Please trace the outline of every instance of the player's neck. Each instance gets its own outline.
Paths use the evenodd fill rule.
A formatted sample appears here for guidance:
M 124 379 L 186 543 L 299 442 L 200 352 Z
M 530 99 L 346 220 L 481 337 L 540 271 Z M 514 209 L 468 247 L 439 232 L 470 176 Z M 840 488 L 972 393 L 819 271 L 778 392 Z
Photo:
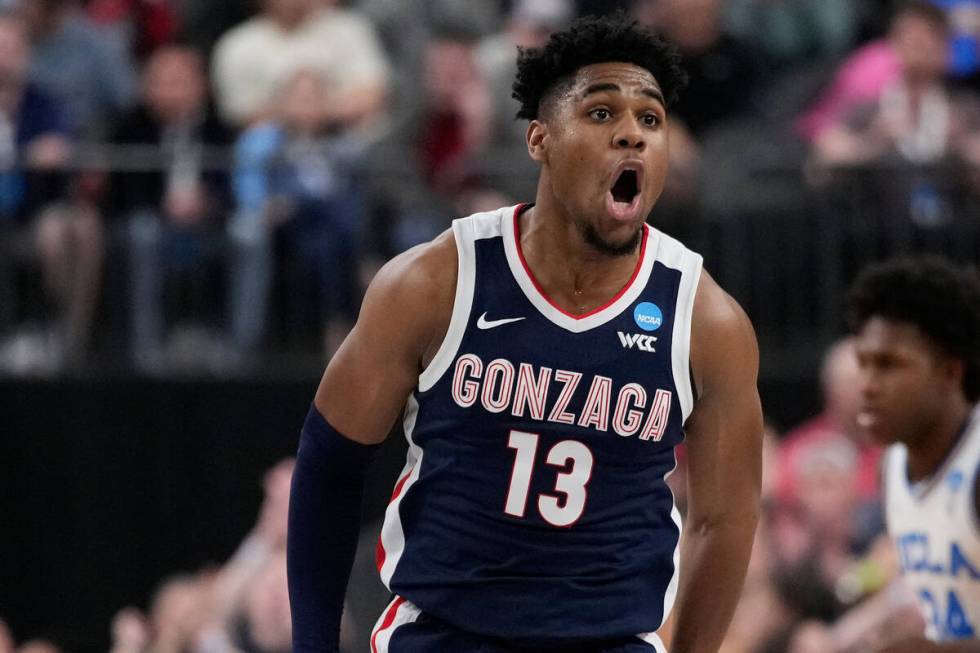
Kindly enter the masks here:
M 973 407 L 965 398 L 957 397 L 952 403 L 950 409 L 943 411 L 933 427 L 915 442 L 907 444 L 908 454 L 908 476 L 910 481 L 914 482 L 933 476 L 947 459 L 962 436 Z
M 535 278 L 551 298 L 570 313 L 582 314 L 604 305 L 619 293 L 633 275 L 640 255 L 640 246 L 628 254 L 613 256 L 599 252 L 586 242 L 580 231 L 573 222 L 546 201 L 544 206 L 537 204 L 519 217 L 518 239 L 526 262 Z

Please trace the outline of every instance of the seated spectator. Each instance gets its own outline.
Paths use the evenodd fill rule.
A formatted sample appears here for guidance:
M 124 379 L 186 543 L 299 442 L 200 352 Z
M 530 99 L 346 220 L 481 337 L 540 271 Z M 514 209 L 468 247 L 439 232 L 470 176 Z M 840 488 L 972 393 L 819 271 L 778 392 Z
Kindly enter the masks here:
M 173 0 L 90 0 L 84 8 L 93 25 L 113 43 L 115 48 L 127 53 L 135 52 L 141 60 L 154 50 L 172 41 L 178 28 L 177 2 Z
M 244 133 L 237 144 L 234 184 L 236 211 L 229 230 L 235 251 L 230 281 L 232 340 L 239 352 L 247 356 L 255 353 L 265 330 L 275 239 L 280 238 L 291 261 L 299 264 L 315 285 L 326 351 L 333 352 L 347 334 L 355 316 L 357 301 L 357 249 L 365 217 L 360 178 L 365 146 L 359 137 L 348 131 L 335 131 L 324 107 L 328 105 L 328 85 L 318 73 L 302 71 L 289 77 L 276 95 L 279 99 L 273 119 L 259 124 Z
M 69 0 L 18 0 L 29 29 L 34 48 L 30 69 L 31 79 L 61 102 L 67 110 L 71 128 L 79 135 L 85 137 L 102 136 L 117 114 L 130 105 L 135 98 L 137 85 L 135 70 L 127 51 L 113 47 Z
M 895 159 L 916 164 L 933 164 L 950 157 L 974 161 L 979 160 L 976 137 L 980 124 L 980 104 L 975 97 L 951 92 L 946 84 L 948 26 L 944 11 L 926 2 L 913 2 L 902 7 L 893 19 L 888 39 L 898 55 L 900 66 L 900 77 L 884 89 L 879 99 L 854 108 L 835 125 L 823 131 L 814 142 L 814 153 L 818 162 L 829 166 L 856 165 L 884 159 Z
M 884 89 L 898 81 L 901 74 L 901 65 L 894 49 L 886 39 L 877 39 L 862 46 L 848 56 L 838 69 L 830 83 L 813 104 L 799 119 L 796 126 L 798 133 L 808 141 L 812 142 L 821 138 L 824 132 L 838 123 L 858 106 L 877 101 Z
M 262 12 L 224 35 L 216 46 L 213 58 L 213 72 L 217 103 L 223 116 L 229 123 L 242 127 L 254 124 L 275 114 L 275 93 L 278 83 L 302 69 L 314 71 L 329 83 L 329 93 L 323 99 L 329 103 L 322 108 L 326 121 L 347 127 L 369 123 L 377 118 L 384 106 L 387 83 L 387 65 L 377 36 L 370 22 L 356 12 L 336 7 L 336 3 L 323 0 L 262 0 Z
M 396 253 L 430 239 L 448 227 L 453 218 L 487 208 L 494 203 L 504 204 L 508 201 L 489 189 L 483 180 L 482 158 L 492 135 L 494 105 L 489 86 L 477 63 L 475 35 L 463 31 L 447 30 L 436 35 L 427 45 L 422 80 L 424 86 L 423 103 L 401 121 L 373 151 L 373 164 L 389 173 L 375 180 L 374 195 L 385 197 L 394 205 L 393 212 L 396 216 L 390 235 L 391 248 Z
M 134 606 L 124 607 L 113 618 L 111 653 L 183 653 L 189 651 L 219 651 L 227 653 L 285 653 L 291 649 L 291 623 L 287 589 L 285 547 L 289 496 L 294 460 L 289 458 L 280 461 L 265 473 L 263 480 L 264 498 L 255 524 L 228 561 L 216 569 L 190 574 L 176 574 L 163 581 L 151 599 L 148 618 Z M 345 613 L 342 636 L 343 650 L 350 650 L 350 624 Z
M 780 444 L 777 463 L 775 499 L 781 504 L 790 505 L 798 503 L 800 478 L 798 472 L 800 458 L 815 444 L 845 437 L 853 443 L 857 456 L 854 481 L 858 497 L 858 509 L 854 517 L 858 546 L 866 547 L 883 531 L 878 480 L 881 448 L 868 441 L 856 422 L 859 405 L 859 373 L 853 342 L 849 337 L 834 344 L 825 355 L 820 377 L 823 400 L 823 408 L 820 414 L 789 431 Z
M 661 33 L 676 45 L 682 57 L 682 65 L 689 75 L 689 86 L 681 93 L 678 101 L 670 108 L 672 121 L 680 120 L 696 138 L 701 138 L 709 128 L 737 118 L 748 110 L 757 94 L 760 71 L 757 53 L 748 45 L 737 40 L 725 31 L 721 0 L 645 0 L 637 4 L 637 14 L 649 27 Z
M 483 76 L 487 81 L 492 98 L 495 104 L 494 113 L 495 119 L 494 140 L 518 145 L 523 150 L 525 146 L 524 141 L 525 123 L 514 119 L 520 106 L 512 97 L 511 87 L 515 77 L 518 48 L 539 48 L 545 45 L 552 32 L 566 27 L 574 17 L 574 7 L 571 0 L 521 0 L 513 5 L 504 29 L 481 40 L 475 52 L 475 58 Z
M 102 231 L 98 215 L 92 208 L 69 199 L 66 167 L 72 150 L 68 126 L 59 106 L 26 78 L 30 49 L 24 24 L 12 15 L 0 15 L 0 230 L 6 232 L 2 242 L 5 264 L 40 258 L 45 289 L 57 308 L 59 315 L 54 333 L 29 356 L 40 360 L 27 362 L 24 367 L 57 368 L 66 358 L 76 361 L 84 355 L 98 291 L 102 254 Z
M 129 242 L 131 333 L 130 352 L 137 365 L 150 371 L 162 365 L 165 326 L 163 305 L 164 287 L 168 271 L 199 268 L 219 254 L 220 224 L 227 202 L 227 175 L 222 172 L 205 170 L 205 148 L 227 146 L 231 136 L 224 126 L 209 110 L 203 58 L 195 50 L 180 46 L 169 46 L 156 51 L 147 62 L 143 76 L 143 98 L 141 104 L 121 120 L 113 135 L 114 144 L 130 146 L 149 146 L 151 172 L 119 171 L 110 180 L 109 206 L 114 213 L 126 219 Z

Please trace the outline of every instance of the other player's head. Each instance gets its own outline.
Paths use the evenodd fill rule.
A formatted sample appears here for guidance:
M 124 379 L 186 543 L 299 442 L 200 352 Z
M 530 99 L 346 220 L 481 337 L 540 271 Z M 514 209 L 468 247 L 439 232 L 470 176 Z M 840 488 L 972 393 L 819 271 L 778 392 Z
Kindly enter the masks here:
M 632 252 L 638 243 L 642 225 L 663 189 L 668 161 L 667 110 L 686 80 L 675 49 L 657 36 L 620 14 L 612 17 L 586 17 L 575 22 L 566 30 L 554 33 L 543 48 L 521 50 L 513 92 L 521 107 L 516 117 L 531 120 L 525 137 L 530 156 L 542 166 L 538 200 L 569 219 L 597 251 L 614 256 Z
M 850 293 L 847 310 L 856 336 L 856 350 L 862 375 L 860 424 L 876 441 L 914 443 L 929 435 L 937 424 L 959 406 L 977 401 L 980 396 L 980 281 L 974 273 L 937 258 L 894 260 L 870 267 L 860 275 Z

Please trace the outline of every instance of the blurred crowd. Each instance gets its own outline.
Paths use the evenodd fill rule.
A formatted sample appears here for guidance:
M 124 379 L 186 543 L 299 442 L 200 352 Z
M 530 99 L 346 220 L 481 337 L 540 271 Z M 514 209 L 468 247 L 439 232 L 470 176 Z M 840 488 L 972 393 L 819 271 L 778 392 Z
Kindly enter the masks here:
M 517 47 L 535 47 L 583 13 L 625 10 L 678 45 L 691 85 L 671 111 L 672 176 L 651 221 L 682 238 L 691 233 L 711 195 L 709 181 L 724 180 L 725 205 L 738 206 L 740 193 L 766 198 L 767 188 L 733 179 L 764 146 L 777 163 L 805 170 L 810 186 L 833 188 L 837 171 L 880 164 L 890 172 L 871 181 L 881 199 L 922 226 L 944 221 L 944 186 L 980 190 L 980 74 L 980 4 L 972 0 L 897 1 L 879 0 L 431 0 L 222 0 L 0 0 L 0 373 L 48 374 L 81 369 L 92 354 L 153 375 L 189 365 L 218 373 L 254 369 L 268 350 L 299 345 L 329 356 L 351 326 L 363 288 L 381 261 L 438 233 L 456 216 L 531 199 L 536 179 L 510 93 Z
M 846 337 L 827 350 L 820 376 L 824 399 L 821 413 L 781 434 L 771 424 L 766 431 L 763 454 L 763 511 L 744 588 L 722 653 L 867 653 L 886 635 L 921 632 L 925 625 L 913 598 L 901 583 L 896 552 L 884 532 L 879 481 L 880 449 L 868 443 L 857 426 L 860 379 L 853 342 Z M 113 653 L 278 653 L 290 650 L 290 615 L 286 580 L 285 541 L 292 458 L 272 466 L 263 479 L 265 495 L 255 525 L 225 564 L 194 570 L 175 570 L 150 597 L 132 597 L 133 605 L 120 607 L 109 628 Z M 379 581 L 373 564 L 379 524 L 365 526 L 348 593 L 348 605 L 342 630 L 345 651 L 361 650 L 389 597 Z M 60 649 L 49 641 L 31 639 L 18 647 L 0 619 L 0 653 L 59 653 Z M 682 514 L 687 503 L 684 447 L 678 449 L 678 467 L 668 480 Z

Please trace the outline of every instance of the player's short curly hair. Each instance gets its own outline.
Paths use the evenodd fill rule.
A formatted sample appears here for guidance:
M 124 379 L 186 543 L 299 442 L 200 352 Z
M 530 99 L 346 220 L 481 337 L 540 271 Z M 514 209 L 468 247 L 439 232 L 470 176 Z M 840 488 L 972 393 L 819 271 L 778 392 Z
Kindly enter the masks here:
M 531 120 L 537 119 L 543 100 L 573 78 L 579 69 L 590 64 L 612 62 L 631 63 L 648 70 L 658 82 L 669 106 L 675 101 L 679 92 L 687 84 L 687 76 L 680 65 L 680 56 L 673 46 L 622 13 L 609 16 L 580 18 L 566 30 L 554 33 L 543 48 L 519 49 L 516 78 L 513 85 L 513 96 L 521 105 L 516 117 Z
M 851 328 L 856 331 L 874 316 L 896 322 L 915 325 L 937 348 L 951 356 L 964 361 L 965 369 L 963 384 L 964 394 L 970 402 L 980 400 L 980 278 L 971 270 L 957 267 L 942 258 L 930 257 L 914 259 L 910 258 L 889 261 L 869 267 L 859 277 L 848 295 L 847 312 Z

